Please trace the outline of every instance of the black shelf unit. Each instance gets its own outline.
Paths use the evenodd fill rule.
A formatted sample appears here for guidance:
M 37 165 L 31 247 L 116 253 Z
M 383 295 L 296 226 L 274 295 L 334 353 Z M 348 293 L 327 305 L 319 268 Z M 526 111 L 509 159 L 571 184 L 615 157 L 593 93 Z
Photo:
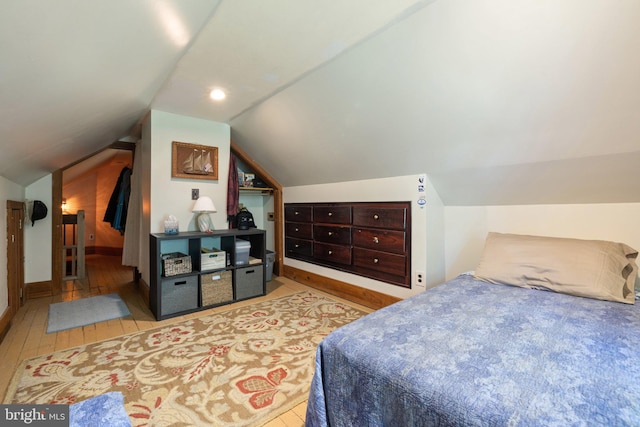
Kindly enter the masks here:
M 240 230 L 215 230 L 211 233 L 197 232 L 183 232 L 173 235 L 158 233 L 150 233 L 150 279 L 149 306 L 157 321 L 264 295 L 266 294 L 266 264 L 265 231 L 258 229 Z M 192 267 L 190 272 L 171 276 L 163 276 L 162 255 L 177 252 L 187 255 L 191 258 Z M 204 269 L 201 262 L 201 248 L 214 249 L 226 252 L 224 265 L 211 269 Z M 212 303 L 203 299 L 204 286 L 210 286 L 209 280 L 220 280 L 223 297 Z M 250 243 L 249 262 L 242 264 L 236 258 L 236 243 L 239 239 Z

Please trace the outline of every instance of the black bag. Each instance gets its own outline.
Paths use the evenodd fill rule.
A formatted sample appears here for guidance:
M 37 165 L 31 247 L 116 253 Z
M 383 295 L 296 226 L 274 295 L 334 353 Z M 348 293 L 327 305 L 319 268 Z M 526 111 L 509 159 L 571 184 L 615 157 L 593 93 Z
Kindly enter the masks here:
M 236 216 L 236 221 L 237 229 L 242 230 L 246 230 L 250 228 L 256 228 L 256 227 L 252 213 L 243 207 Z

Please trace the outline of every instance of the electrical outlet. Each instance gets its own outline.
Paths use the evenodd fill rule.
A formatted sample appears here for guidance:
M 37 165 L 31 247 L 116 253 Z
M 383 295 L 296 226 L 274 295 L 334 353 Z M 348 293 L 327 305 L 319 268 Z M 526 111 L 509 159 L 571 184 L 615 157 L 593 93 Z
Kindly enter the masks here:
M 197 200 L 199 197 L 199 189 L 192 189 L 191 192 L 191 199 L 193 200 Z
M 268 212 L 267 215 L 267 220 L 269 221 L 273 221 L 275 220 L 274 213 L 275 212 Z
M 415 272 L 414 285 L 417 287 L 425 287 L 425 273 L 422 271 L 417 271 Z

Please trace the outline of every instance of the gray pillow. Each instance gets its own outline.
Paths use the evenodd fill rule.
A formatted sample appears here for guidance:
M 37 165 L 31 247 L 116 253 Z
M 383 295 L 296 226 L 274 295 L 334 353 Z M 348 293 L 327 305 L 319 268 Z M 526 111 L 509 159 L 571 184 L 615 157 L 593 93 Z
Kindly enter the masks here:
M 634 286 L 637 273 L 636 259 L 639 253 L 625 244 L 616 242 L 495 233 L 491 232 L 487 237 L 481 259 L 475 271 L 475 278 L 493 283 L 553 291 L 578 296 L 634 304 L 635 300 Z

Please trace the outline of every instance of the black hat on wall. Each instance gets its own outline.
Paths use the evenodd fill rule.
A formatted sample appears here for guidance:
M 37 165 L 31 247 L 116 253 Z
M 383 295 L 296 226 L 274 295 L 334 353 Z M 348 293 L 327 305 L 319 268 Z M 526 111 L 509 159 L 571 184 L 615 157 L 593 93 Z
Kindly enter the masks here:
M 34 225 L 36 220 L 44 219 L 47 216 L 48 210 L 46 206 L 42 201 L 38 200 L 34 200 L 31 215 L 32 226 Z

